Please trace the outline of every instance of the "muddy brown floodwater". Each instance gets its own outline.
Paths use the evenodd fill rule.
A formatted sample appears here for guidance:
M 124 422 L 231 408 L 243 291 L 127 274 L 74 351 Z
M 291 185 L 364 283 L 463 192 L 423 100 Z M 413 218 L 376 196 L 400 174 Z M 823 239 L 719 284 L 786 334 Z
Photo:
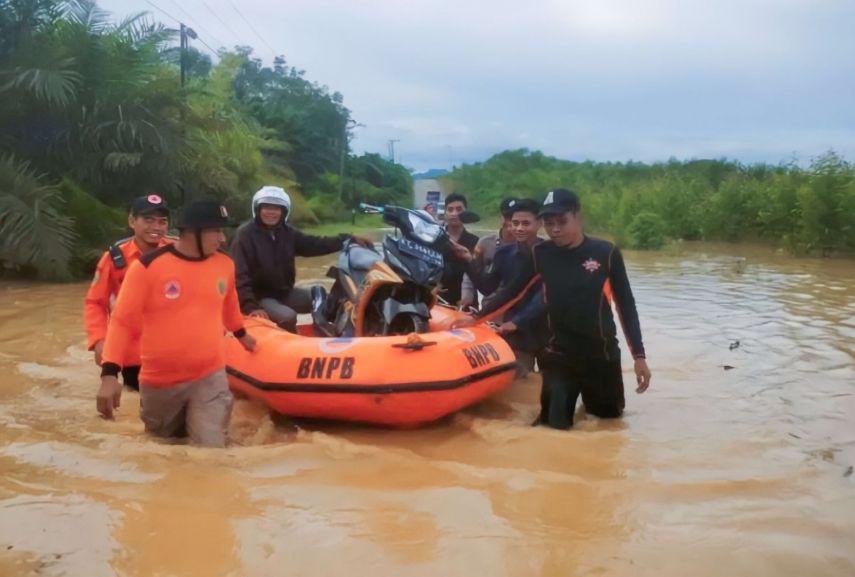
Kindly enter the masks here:
M 572 433 L 529 427 L 537 412 L 538 380 L 536 376 L 481 404 L 427 428 L 406 432 L 272 419 L 263 407 L 245 400 L 237 402 L 231 430 L 234 445 L 223 451 L 156 442 L 145 436 L 137 414 L 138 396 L 125 393 L 117 422 L 99 420 L 93 403 L 99 375 L 84 342 L 81 313 L 85 285 L 5 284 L 0 291 L 0 575 L 139 576 L 477 576 L 566 576 L 581 575 L 809 577 L 855 575 L 855 292 L 855 261 L 798 260 L 763 249 L 715 245 L 685 245 L 680 252 L 627 254 L 654 378 L 647 395 L 629 394 L 625 419 L 612 423 L 582 416 Z M 328 259 L 304 261 L 302 285 L 322 278 Z

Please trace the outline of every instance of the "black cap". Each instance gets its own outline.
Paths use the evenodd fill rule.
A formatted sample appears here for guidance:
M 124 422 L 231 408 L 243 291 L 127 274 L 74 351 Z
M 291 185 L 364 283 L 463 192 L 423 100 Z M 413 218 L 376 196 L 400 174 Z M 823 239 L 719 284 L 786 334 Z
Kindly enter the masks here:
M 217 201 L 211 200 L 196 201 L 185 207 L 182 211 L 176 227 L 181 230 L 186 229 L 214 229 L 235 226 L 229 219 L 227 209 Z
M 517 200 L 511 208 L 510 212 L 510 216 L 518 212 L 527 212 L 539 217 L 540 204 L 536 200 L 528 198 L 523 198 Z
M 566 189 L 554 189 L 547 194 L 541 205 L 539 216 L 542 217 L 548 215 L 560 214 L 569 212 L 576 213 L 581 209 L 581 204 L 579 198 L 576 193 Z
M 518 201 L 516 198 L 510 197 L 502 200 L 500 204 L 500 212 L 505 218 L 509 218 L 514 212 L 513 208 Z
M 131 206 L 131 215 L 136 216 L 140 216 L 152 214 L 161 214 L 164 216 L 169 216 L 169 209 L 165 200 L 160 196 L 155 193 L 135 198 Z

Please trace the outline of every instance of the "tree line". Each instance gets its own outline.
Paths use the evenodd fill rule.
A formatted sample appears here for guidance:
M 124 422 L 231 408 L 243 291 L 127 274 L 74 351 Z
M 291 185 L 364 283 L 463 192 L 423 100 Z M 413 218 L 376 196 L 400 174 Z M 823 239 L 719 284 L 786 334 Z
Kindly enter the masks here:
M 226 204 L 234 216 L 247 218 L 251 194 L 264 184 L 278 184 L 293 194 L 293 222 L 304 224 L 345 219 L 357 201 L 408 202 L 412 184 L 408 170 L 375 154 L 353 155 L 349 146 L 353 121 L 341 94 L 313 82 L 281 56 L 266 67 L 247 45 L 218 53 L 218 62 L 193 48 L 183 52 L 176 47 L 178 32 L 142 12 L 117 21 L 91 0 L 0 0 L 0 268 L 61 279 L 89 272 L 97 256 L 124 231 L 128 205 L 135 196 L 157 192 L 176 207 L 197 197 L 214 197 Z M 187 75 L 182 86 L 180 75 L 182 60 Z
M 218 53 L 217 62 L 193 48 L 182 52 L 175 47 L 178 32 L 144 13 L 115 20 L 90 0 L 0 0 L 0 273 L 10 270 L 52 278 L 67 278 L 88 273 L 104 247 L 123 234 L 128 205 L 134 196 L 157 192 L 175 206 L 200 196 L 217 197 L 239 218 L 248 218 L 250 194 L 265 183 L 284 186 L 294 197 L 293 222 L 300 224 L 345 220 L 357 202 L 409 204 L 413 181 L 406 169 L 375 154 L 352 155 L 349 144 L 355 124 L 341 94 L 315 83 L 281 56 L 266 67 L 247 45 Z M 657 248 L 672 239 L 753 240 L 775 242 L 802 254 L 855 251 L 855 184 L 853 164 L 830 152 L 803 168 L 793 163 L 748 165 L 728 160 L 691 160 L 646 164 L 635 162 L 570 162 L 525 149 L 500 153 L 486 161 L 457 168 L 447 178 L 452 189 L 467 194 L 480 212 L 493 213 L 504 196 L 540 197 L 555 186 L 571 187 L 581 194 L 588 223 L 633 248 Z M 187 81 L 179 79 L 182 61 Z
M 548 190 L 558 187 L 572 188 L 580 195 L 586 220 L 593 229 L 610 234 L 625 246 L 632 248 L 659 248 L 671 240 L 761 241 L 780 245 L 797 254 L 855 253 L 855 167 L 833 152 L 825 153 L 803 169 L 793 162 L 778 165 L 760 164 L 748 165 L 729 160 L 679 160 L 649 164 L 634 162 L 574 162 L 553 158 L 536 151 L 523 150 L 504 151 L 484 162 L 458 167 L 446 177 L 450 189 L 465 193 L 477 210 L 495 213 L 502 198 L 508 196 L 529 197 L 541 200 Z

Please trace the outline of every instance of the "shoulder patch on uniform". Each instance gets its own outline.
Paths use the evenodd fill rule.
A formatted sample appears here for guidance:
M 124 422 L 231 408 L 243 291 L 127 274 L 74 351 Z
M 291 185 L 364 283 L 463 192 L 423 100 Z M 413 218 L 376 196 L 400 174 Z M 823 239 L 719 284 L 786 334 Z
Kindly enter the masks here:
M 164 297 L 170 300 L 175 300 L 179 298 L 181 294 L 181 285 L 179 281 L 175 280 L 171 280 L 166 282 L 163 287 Z
M 166 245 L 151 252 L 145 254 L 140 257 L 139 260 L 143 266 L 147 268 L 155 259 L 159 257 L 172 251 L 172 245 Z

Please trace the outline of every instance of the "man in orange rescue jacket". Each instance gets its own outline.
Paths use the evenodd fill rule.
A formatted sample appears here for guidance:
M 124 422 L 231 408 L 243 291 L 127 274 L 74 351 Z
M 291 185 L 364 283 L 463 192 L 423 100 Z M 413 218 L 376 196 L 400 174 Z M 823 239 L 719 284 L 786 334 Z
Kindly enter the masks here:
M 96 364 L 101 365 L 103 349 L 112 305 L 130 265 L 142 256 L 176 240 L 167 236 L 169 210 L 166 202 L 156 193 L 136 198 L 132 204 L 127 224 L 135 235 L 112 244 L 98 262 L 95 274 L 86 296 L 84 307 L 84 316 L 88 349 L 94 352 Z M 121 360 L 123 383 L 130 388 L 137 390 L 139 386 L 138 376 L 140 370 L 139 345 L 127 347 L 125 358 Z
M 97 396 L 97 409 L 105 417 L 110 419 L 120 402 L 121 390 L 117 377 L 127 350 L 139 337 L 142 366 L 140 377 L 141 417 L 148 433 L 162 437 L 189 436 L 192 443 L 212 447 L 224 447 L 233 400 L 225 373 L 225 350 L 224 327 L 233 333 L 247 350 L 255 351 L 255 340 L 244 328 L 234 283 L 235 271 L 232 259 L 217 250 L 224 241 L 223 228 L 229 226 L 226 208 L 213 201 L 198 201 L 185 208 L 177 226 L 180 232 L 178 241 L 143 256 L 131 266 L 111 318 L 103 353 L 101 386 Z

